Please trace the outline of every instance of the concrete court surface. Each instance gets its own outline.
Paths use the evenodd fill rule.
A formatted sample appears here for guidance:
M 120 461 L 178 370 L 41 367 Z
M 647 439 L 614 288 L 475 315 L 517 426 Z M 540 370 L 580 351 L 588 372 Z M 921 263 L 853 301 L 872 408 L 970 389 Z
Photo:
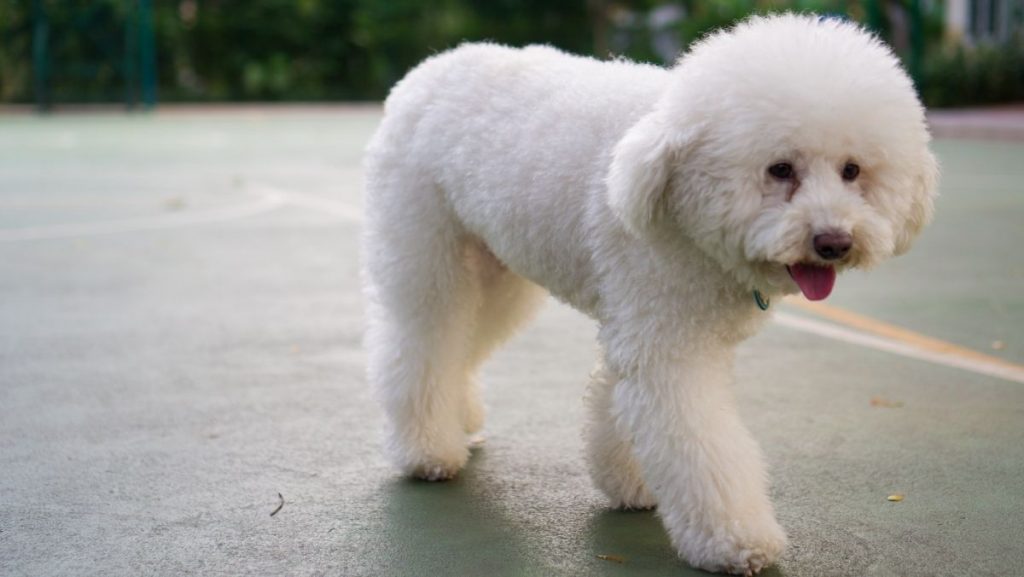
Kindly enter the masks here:
M 595 353 L 593 323 L 555 302 L 485 367 L 488 441 L 458 480 L 440 485 L 399 478 L 380 455 L 382 417 L 364 380 L 357 256 L 361 150 L 380 115 L 372 108 L 166 109 L 157 114 L 0 115 L 0 575 L 107 575 L 582 576 L 703 574 L 677 560 L 654 513 L 609 511 L 587 477 L 581 440 L 582 398 Z M 742 411 L 771 465 L 773 498 L 792 543 L 771 576 L 965 576 L 1024 575 L 1024 381 L 938 364 L 801 329 L 799 320 L 861 333 L 865 330 L 790 304 L 776 304 L 784 318 L 741 347 L 736 385 Z M 1019 377 L 1024 349 L 1024 143 L 940 139 L 935 146 L 945 168 L 937 219 L 912 252 L 870 273 L 843 276 L 827 305 L 940 339 L 939 357 L 985 353 L 971 366 L 1003 366 Z

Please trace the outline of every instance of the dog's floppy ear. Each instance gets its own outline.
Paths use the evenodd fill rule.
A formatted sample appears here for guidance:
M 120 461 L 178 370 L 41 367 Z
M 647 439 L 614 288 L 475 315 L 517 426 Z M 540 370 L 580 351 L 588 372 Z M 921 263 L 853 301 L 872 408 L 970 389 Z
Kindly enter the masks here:
M 926 150 L 918 166 L 918 172 L 914 175 L 905 192 L 909 200 L 909 205 L 902 212 L 905 219 L 903 225 L 896 233 L 894 255 L 904 254 L 910 247 L 912 242 L 920 232 L 925 225 L 931 221 L 934 210 L 934 200 L 937 195 L 937 187 L 939 175 L 939 167 L 937 161 L 930 152 Z
M 646 115 L 627 131 L 614 148 L 610 168 L 606 179 L 608 203 L 612 211 L 620 220 L 628 231 L 637 236 L 643 236 L 656 217 L 660 202 L 667 187 L 676 151 L 670 138 L 670 133 L 659 112 L 655 111 Z

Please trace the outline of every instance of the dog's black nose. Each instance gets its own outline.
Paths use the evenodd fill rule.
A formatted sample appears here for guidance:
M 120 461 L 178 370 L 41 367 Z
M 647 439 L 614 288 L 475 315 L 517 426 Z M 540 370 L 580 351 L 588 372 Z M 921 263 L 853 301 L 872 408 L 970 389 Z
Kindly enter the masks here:
M 850 234 L 843 232 L 829 232 L 820 234 L 814 236 L 813 241 L 814 248 L 817 254 L 822 258 L 826 260 L 836 260 L 845 256 L 848 252 L 852 245 L 852 238 Z

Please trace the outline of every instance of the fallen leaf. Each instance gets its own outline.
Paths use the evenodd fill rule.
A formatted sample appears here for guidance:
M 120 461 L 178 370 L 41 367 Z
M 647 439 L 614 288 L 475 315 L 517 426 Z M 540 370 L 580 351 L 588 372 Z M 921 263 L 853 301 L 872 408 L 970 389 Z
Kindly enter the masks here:
M 596 557 L 602 560 L 618 563 L 620 564 L 625 563 L 625 558 L 621 556 L 615 555 L 598 554 Z
M 164 208 L 169 211 L 175 211 L 183 209 L 186 205 L 186 201 L 181 197 L 173 197 L 168 199 L 164 203 Z
M 870 406 L 874 407 L 893 408 L 899 408 L 904 406 L 904 403 L 900 401 L 894 401 L 887 399 L 883 397 L 875 396 L 870 399 Z

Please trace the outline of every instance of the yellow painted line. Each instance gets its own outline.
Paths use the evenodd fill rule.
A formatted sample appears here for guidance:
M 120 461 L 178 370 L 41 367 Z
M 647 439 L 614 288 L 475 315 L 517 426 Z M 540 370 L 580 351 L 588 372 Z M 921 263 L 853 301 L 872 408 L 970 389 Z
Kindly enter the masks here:
M 1024 383 L 1024 366 L 945 341 L 931 337 L 843 309 L 817 302 L 812 302 L 796 297 L 789 297 L 785 299 L 786 304 L 818 317 L 881 339 L 896 346 L 884 347 L 888 351 L 904 354 L 908 351 L 916 351 L 920 353 L 907 355 L 918 358 Z M 797 328 L 807 329 L 811 325 L 799 324 L 787 316 L 784 323 Z M 858 338 L 858 344 L 867 344 L 866 340 Z

